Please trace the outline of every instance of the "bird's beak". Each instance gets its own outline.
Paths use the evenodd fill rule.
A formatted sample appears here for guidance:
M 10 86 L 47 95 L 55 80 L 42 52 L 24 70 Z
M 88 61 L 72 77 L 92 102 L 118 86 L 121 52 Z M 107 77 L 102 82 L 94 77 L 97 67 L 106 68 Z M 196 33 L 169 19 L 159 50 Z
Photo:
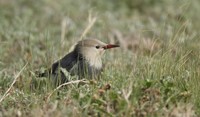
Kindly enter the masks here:
M 109 49 L 119 47 L 121 46 L 113 44 L 109 44 L 105 46 L 102 47 L 105 49 Z

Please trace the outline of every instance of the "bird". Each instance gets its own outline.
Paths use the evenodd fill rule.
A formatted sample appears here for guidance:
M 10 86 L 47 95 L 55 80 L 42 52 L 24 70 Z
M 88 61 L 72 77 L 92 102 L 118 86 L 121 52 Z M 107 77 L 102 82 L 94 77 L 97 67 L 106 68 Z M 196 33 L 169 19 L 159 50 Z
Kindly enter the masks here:
M 55 62 L 51 65 L 50 69 L 47 70 L 43 73 L 41 73 L 37 76 L 42 77 L 49 77 L 53 78 L 53 82 L 57 85 L 59 85 L 68 82 L 69 80 L 66 76 L 62 69 L 66 70 L 71 76 L 77 75 L 79 79 L 85 78 L 88 79 L 94 79 L 99 77 L 103 69 L 102 58 L 102 57 L 106 50 L 113 48 L 120 47 L 119 45 L 115 44 L 107 44 L 97 39 L 82 39 L 76 43 L 73 49 L 73 50 L 63 57 Z

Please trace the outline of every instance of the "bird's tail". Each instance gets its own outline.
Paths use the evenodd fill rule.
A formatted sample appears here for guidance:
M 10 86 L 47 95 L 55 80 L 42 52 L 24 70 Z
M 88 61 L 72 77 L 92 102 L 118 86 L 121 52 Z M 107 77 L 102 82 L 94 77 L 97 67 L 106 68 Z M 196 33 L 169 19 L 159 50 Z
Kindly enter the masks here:
M 37 78 L 38 77 L 48 77 L 49 75 L 49 70 L 47 69 L 42 69 L 44 70 L 36 71 L 35 73 Z
M 45 73 L 38 73 L 37 76 L 40 77 L 47 77 L 48 75 L 48 71 L 43 72 Z
M 45 70 L 41 70 L 35 71 L 35 76 L 37 77 L 33 77 L 30 83 L 30 89 L 33 91 L 41 88 L 43 86 L 40 84 L 46 84 L 44 82 L 48 79 L 45 79 L 49 77 L 49 70 L 47 69 L 43 69 Z

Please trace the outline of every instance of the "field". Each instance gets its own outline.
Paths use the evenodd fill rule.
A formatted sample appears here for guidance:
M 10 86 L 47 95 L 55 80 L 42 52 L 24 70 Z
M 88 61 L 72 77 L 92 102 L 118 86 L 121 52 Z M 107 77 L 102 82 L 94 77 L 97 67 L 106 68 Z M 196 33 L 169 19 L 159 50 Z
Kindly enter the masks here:
M 0 0 L 0 117 L 8 117 L 12 116 L 21 117 L 27 116 L 34 117 L 47 116 L 51 117 L 74 116 L 113 116 L 126 117 L 130 116 L 137 117 L 200 117 L 200 41 L 199 37 L 200 23 L 200 0 L 95 0 L 37 0 Z M 62 87 L 55 88 L 49 83 L 48 79 L 37 78 L 36 71 L 41 71 L 46 68 L 50 67 L 53 62 L 68 53 L 72 45 L 79 40 L 86 38 L 96 38 L 107 43 L 118 43 L 122 47 L 111 50 L 108 50 L 103 57 L 103 62 L 105 66 L 104 70 L 100 79 L 84 79 L 80 81 L 73 77 L 69 83 Z M 30 90 L 30 86 L 33 79 L 38 84 L 35 90 Z

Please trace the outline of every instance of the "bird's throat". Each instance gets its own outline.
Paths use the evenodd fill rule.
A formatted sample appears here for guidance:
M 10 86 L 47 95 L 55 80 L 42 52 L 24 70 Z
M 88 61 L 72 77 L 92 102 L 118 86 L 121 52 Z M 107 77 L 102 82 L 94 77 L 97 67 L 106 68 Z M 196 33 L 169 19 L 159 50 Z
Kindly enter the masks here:
M 102 67 L 102 62 L 101 58 L 98 57 L 94 58 L 96 57 L 90 58 L 92 57 L 88 58 L 85 58 L 87 62 L 88 62 L 91 67 L 93 67 L 97 69 L 101 69 Z

